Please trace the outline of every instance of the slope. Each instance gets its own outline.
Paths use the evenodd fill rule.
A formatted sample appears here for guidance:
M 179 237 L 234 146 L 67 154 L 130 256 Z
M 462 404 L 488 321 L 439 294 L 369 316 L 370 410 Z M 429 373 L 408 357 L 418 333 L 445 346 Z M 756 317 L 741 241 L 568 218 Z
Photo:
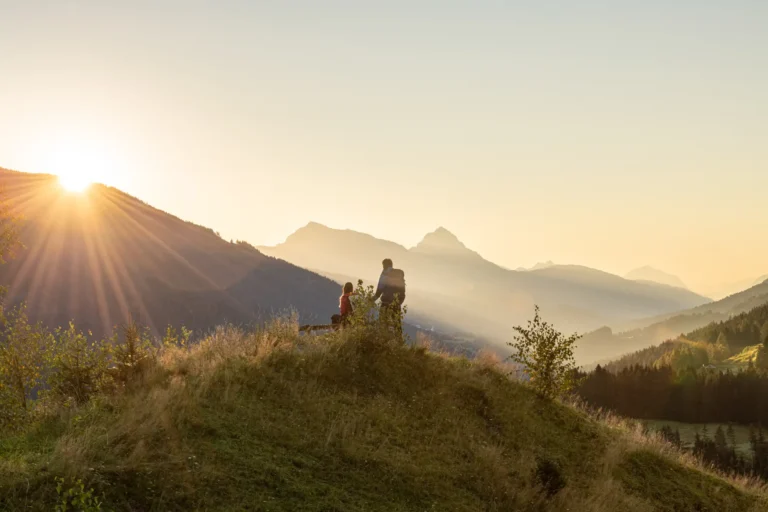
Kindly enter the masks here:
M 754 362 L 758 350 L 768 339 L 768 303 L 744 313 L 739 314 L 723 321 L 714 322 L 685 334 L 624 356 L 610 363 L 606 367 L 615 371 L 636 365 L 652 366 L 681 345 L 688 345 L 700 351 L 703 358 L 709 358 L 708 362 L 722 369 L 733 368 L 748 365 L 750 361 Z M 707 349 L 720 342 L 729 347 L 724 360 L 714 360 L 710 357 Z
M 412 249 L 355 231 L 331 229 L 316 223 L 311 223 L 297 231 L 276 247 L 261 247 L 262 252 L 284 259 L 302 267 L 316 269 L 326 275 L 358 276 L 369 281 L 377 277 L 382 259 L 391 257 L 397 266 L 405 270 L 409 286 L 408 300 L 412 312 L 426 315 L 464 330 L 484 330 L 483 334 L 505 342 L 511 326 L 524 321 L 529 317 L 535 303 L 563 330 L 590 330 L 607 323 L 621 322 L 658 313 L 675 311 L 707 302 L 706 298 L 685 290 L 629 281 L 614 275 L 578 266 L 554 266 L 532 271 L 512 271 L 485 260 L 482 256 L 466 247 L 455 235 L 442 227 L 425 236 L 424 240 Z M 452 302 L 463 314 L 448 313 L 421 300 L 429 296 Z M 465 317 L 481 317 L 485 327 L 465 321 Z
M 657 317 L 633 324 L 642 326 L 615 333 L 607 327 L 591 332 L 581 339 L 580 353 L 599 354 L 598 357 L 582 357 L 582 361 L 609 360 L 676 337 L 684 333 L 694 331 L 715 322 L 722 322 L 768 303 L 768 281 L 723 299 L 674 314 Z
M 508 380 L 492 360 L 473 363 L 462 358 L 450 359 L 382 340 L 375 343 L 352 330 L 318 340 L 295 338 L 284 330 L 250 335 L 229 329 L 194 347 L 190 352 L 168 351 L 127 393 L 105 397 L 83 408 L 47 419 L 28 433 L 0 440 L 0 510 L 50 510 L 58 501 L 55 477 L 65 477 L 64 492 L 79 478 L 112 510 L 263 510 L 408 511 L 412 510 L 651 511 L 758 511 L 765 505 L 765 496 L 704 471 L 672 454 L 671 448 L 594 420 L 574 409 L 538 398 L 526 386 Z
M 53 177 L 0 170 L 0 185 L 7 200 L 23 217 L 22 239 L 26 247 L 15 260 L 0 268 L 0 283 L 9 284 L 9 301 L 27 301 L 34 320 L 41 320 L 52 326 L 64 325 L 73 319 L 82 327 L 103 335 L 131 315 L 159 331 L 169 324 L 184 325 L 194 329 L 207 329 L 226 321 L 245 323 L 258 321 L 289 307 L 295 307 L 303 317 L 327 319 L 336 309 L 338 288 L 332 281 L 290 264 L 264 255 L 246 244 L 232 244 L 223 240 L 211 230 L 181 220 L 154 208 L 113 188 L 95 185 L 85 194 L 65 193 Z

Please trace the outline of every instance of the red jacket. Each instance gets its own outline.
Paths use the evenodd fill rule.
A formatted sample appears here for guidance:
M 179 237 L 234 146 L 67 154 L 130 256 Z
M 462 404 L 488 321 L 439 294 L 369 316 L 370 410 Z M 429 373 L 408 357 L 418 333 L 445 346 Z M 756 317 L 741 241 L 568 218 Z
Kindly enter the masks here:
M 350 294 L 343 294 L 340 298 L 340 316 L 345 317 L 350 314 L 351 314 L 353 310 L 350 298 Z

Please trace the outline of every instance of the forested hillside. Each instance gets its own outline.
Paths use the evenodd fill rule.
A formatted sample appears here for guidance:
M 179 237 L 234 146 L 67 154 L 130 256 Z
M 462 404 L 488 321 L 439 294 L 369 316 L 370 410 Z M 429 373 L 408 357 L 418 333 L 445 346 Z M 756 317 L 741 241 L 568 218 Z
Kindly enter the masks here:
M 636 365 L 647 366 L 659 366 L 668 365 L 678 369 L 684 369 L 690 366 L 717 365 L 724 363 L 736 365 L 740 363 L 745 366 L 751 361 L 738 358 L 746 348 L 748 353 L 755 353 L 753 363 L 757 364 L 760 351 L 750 348 L 765 343 L 768 338 L 768 304 L 735 316 L 727 320 L 712 323 L 687 334 L 665 342 L 624 356 L 603 366 L 613 372 Z
M 578 393 L 592 406 L 607 409 L 632 418 L 681 422 L 692 424 L 714 423 L 727 424 L 734 423 L 753 427 L 750 458 L 738 457 L 735 446 L 724 443 L 721 435 L 713 439 L 697 437 L 691 448 L 696 454 L 726 470 L 768 478 L 768 445 L 761 427 L 768 424 L 768 304 L 724 321 L 713 323 L 678 338 L 625 356 L 604 366 L 599 366 L 590 374 L 583 374 Z M 665 435 L 675 442 L 674 432 L 666 431 Z
M 710 303 L 679 313 L 650 319 L 640 322 L 640 326 L 617 332 L 607 327 L 602 328 L 585 335 L 581 341 L 581 349 L 601 353 L 602 357 L 592 360 L 604 363 L 623 355 L 652 346 L 688 333 L 696 332 L 696 340 L 706 335 L 708 341 L 716 341 L 717 336 L 713 339 L 704 332 L 710 324 L 726 322 L 734 317 L 747 313 L 758 307 L 768 304 L 768 281 L 767 281 L 718 301 Z M 745 336 L 742 341 L 734 340 L 736 344 L 743 347 L 749 345 L 748 339 L 755 339 L 753 335 L 742 329 L 753 329 L 753 326 L 730 325 L 726 328 Z M 751 323 L 759 323 L 761 319 L 754 319 Z M 757 327 L 758 331 L 762 329 L 762 323 Z

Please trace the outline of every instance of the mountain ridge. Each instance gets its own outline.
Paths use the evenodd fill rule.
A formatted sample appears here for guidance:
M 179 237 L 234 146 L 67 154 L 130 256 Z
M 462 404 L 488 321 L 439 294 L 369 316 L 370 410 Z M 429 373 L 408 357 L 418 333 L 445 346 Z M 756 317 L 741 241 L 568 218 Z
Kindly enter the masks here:
M 337 310 L 338 287 L 333 281 L 292 264 L 263 254 L 249 244 L 225 242 L 211 229 L 180 219 L 112 187 L 94 185 L 82 194 L 66 193 L 53 176 L 0 169 L 0 182 L 9 205 L 23 215 L 21 237 L 26 246 L 15 259 L 0 268 L 0 282 L 9 284 L 8 303 L 27 302 L 30 317 L 53 326 L 64 325 L 74 319 L 80 327 L 106 336 L 115 325 L 133 317 L 147 324 L 157 333 L 169 324 L 204 330 L 226 321 L 243 324 L 258 322 L 273 314 L 293 308 L 303 317 L 325 321 Z
M 680 335 L 702 328 L 714 322 L 722 322 L 736 315 L 746 313 L 755 308 L 768 303 L 768 280 L 752 287 L 719 300 L 674 313 L 659 316 L 632 323 L 626 328 L 616 332 L 605 326 L 587 334 L 581 339 L 580 350 L 590 347 L 590 352 L 602 352 L 603 356 L 592 361 L 606 361 L 676 338 Z
M 685 289 L 690 289 L 679 277 L 663 271 L 649 265 L 647 265 L 632 270 L 623 276 L 627 279 L 639 281 L 649 281 L 664 285 Z

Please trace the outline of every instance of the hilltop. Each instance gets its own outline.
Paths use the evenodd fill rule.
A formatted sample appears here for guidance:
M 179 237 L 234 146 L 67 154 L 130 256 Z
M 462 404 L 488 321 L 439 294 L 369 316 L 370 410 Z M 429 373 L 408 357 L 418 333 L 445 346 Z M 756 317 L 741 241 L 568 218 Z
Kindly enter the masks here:
M 46 417 L 25 433 L 0 438 L 0 510 L 51 510 L 59 500 L 56 478 L 64 478 L 63 493 L 79 478 L 111 510 L 254 510 L 419 511 L 423 510 L 638 511 L 758 511 L 766 505 L 761 492 L 703 470 L 665 444 L 633 433 L 620 423 L 603 423 L 572 407 L 540 399 L 526 386 L 508 379 L 497 360 L 452 358 L 384 339 L 373 339 L 356 329 L 321 338 L 297 337 L 294 330 L 282 324 L 254 334 L 226 328 L 192 348 L 164 350 L 123 393 L 103 396 L 83 406 Z

